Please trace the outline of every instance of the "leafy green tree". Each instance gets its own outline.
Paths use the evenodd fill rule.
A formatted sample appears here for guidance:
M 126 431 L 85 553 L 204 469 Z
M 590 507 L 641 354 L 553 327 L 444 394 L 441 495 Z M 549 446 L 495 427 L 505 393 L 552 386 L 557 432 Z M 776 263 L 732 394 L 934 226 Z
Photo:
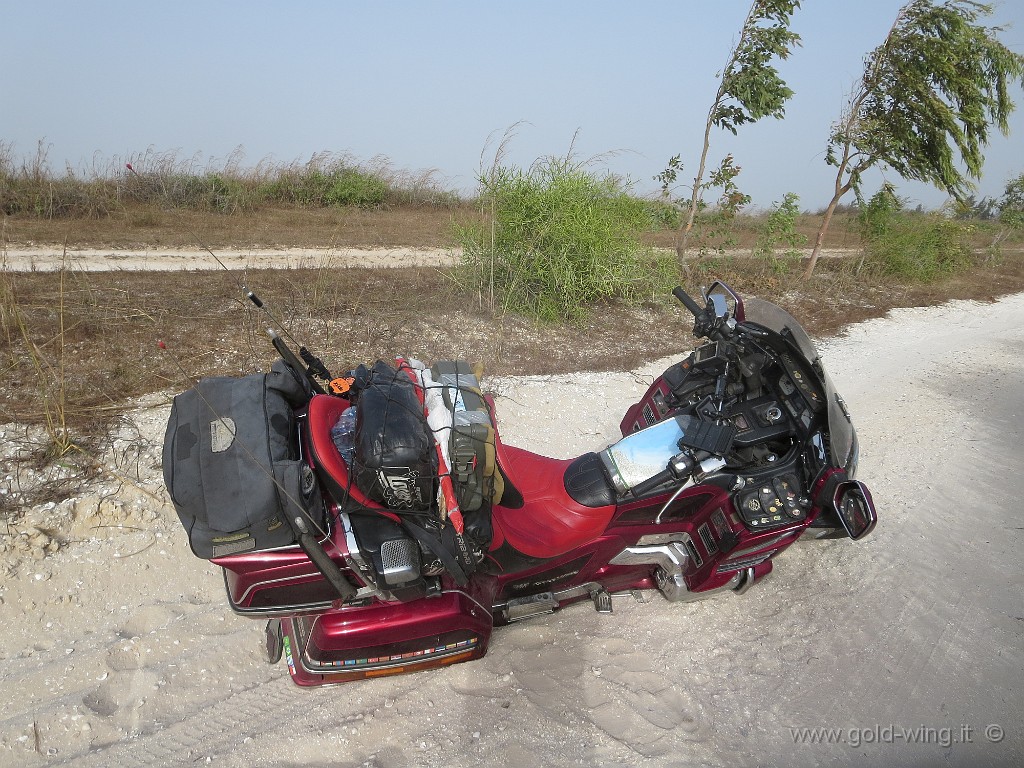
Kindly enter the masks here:
M 1007 182 L 1004 192 L 998 203 L 999 211 L 999 221 L 1005 226 L 1011 229 L 1024 229 L 1024 172 Z
M 1015 107 L 1009 96 L 1009 87 L 1024 76 L 1024 57 L 1009 50 L 998 39 L 999 27 L 983 27 L 978 20 L 992 13 L 992 6 L 966 0 L 951 0 L 939 3 L 928 0 L 912 0 L 901 8 L 885 41 L 866 57 L 863 74 L 830 136 L 826 160 L 837 169 L 834 194 L 824 215 L 804 277 L 812 275 L 824 238 L 837 204 L 847 192 L 858 189 L 864 172 L 874 166 L 887 166 L 904 178 L 931 183 L 960 201 L 974 187 L 970 179 L 980 179 L 989 130 L 994 124 L 1004 135 L 1009 132 L 1008 117 Z
M 677 256 L 682 266 L 698 212 L 704 209 L 702 193 L 716 185 L 714 180 L 726 176 L 731 183 L 737 169 L 728 155 L 708 182 L 704 182 L 712 128 L 724 129 L 736 134 L 738 126 L 757 121 L 764 117 L 783 118 L 785 103 L 793 94 L 772 64 L 773 59 L 787 59 L 792 48 L 799 45 L 800 37 L 789 29 L 792 15 L 800 6 L 800 0 L 754 0 L 742 27 L 739 40 L 731 51 L 721 75 L 719 87 L 706 119 L 702 153 L 686 207 L 686 218 L 680 228 L 676 246 Z M 670 160 L 668 166 L 656 179 L 661 181 L 666 196 L 683 168 L 677 155 Z M 739 203 L 743 197 L 734 186 L 723 195 L 726 203 Z
M 1002 243 L 1013 233 L 1024 229 L 1024 172 L 1006 182 L 1003 194 L 996 203 L 998 228 L 989 247 L 989 251 L 992 256 L 998 256 L 1001 250 Z
M 989 221 L 996 218 L 998 210 L 998 201 L 990 197 L 983 197 L 979 200 L 974 194 L 965 196 L 962 200 L 955 201 L 953 208 L 957 219 Z

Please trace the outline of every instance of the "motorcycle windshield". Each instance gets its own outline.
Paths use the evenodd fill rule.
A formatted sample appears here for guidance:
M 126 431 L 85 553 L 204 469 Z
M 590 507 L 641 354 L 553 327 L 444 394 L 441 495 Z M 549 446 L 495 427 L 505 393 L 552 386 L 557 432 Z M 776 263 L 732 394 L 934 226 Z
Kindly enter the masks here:
M 811 339 L 795 318 L 779 307 L 769 302 L 754 298 L 744 300 L 743 307 L 745 320 L 759 325 L 780 334 L 795 347 L 812 366 L 826 392 L 831 455 L 834 465 L 844 468 L 852 479 L 855 473 L 858 457 L 858 442 L 847 407 L 820 361 L 818 353 Z

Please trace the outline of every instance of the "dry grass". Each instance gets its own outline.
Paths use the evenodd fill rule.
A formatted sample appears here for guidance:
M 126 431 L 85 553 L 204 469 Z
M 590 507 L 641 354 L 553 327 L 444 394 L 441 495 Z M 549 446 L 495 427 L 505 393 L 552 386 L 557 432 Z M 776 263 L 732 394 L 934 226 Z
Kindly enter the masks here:
M 243 374 L 266 369 L 275 355 L 264 333 L 269 320 L 241 297 L 238 273 L 79 273 L 69 271 L 52 273 L 0 273 L 3 313 L 0 355 L 5 370 L 0 391 L 0 422 L 40 422 L 53 405 L 53 387 L 60 387 L 63 418 L 73 429 L 88 431 L 101 425 L 129 399 L 154 391 L 186 389 L 196 377 L 214 374 Z M 638 307 L 609 303 L 601 306 L 583 326 L 540 326 L 516 317 L 495 318 L 471 304 L 441 272 L 430 268 L 377 270 L 355 268 L 333 270 L 328 266 L 320 269 L 258 271 L 243 277 L 293 333 L 336 371 L 399 353 L 430 359 L 457 357 L 483 360 L 490 372 L 532 374 L 628 368 L 687 347 L 692 342 L 687 316 L 670 297 Z M 978 267 L 953 279 L 925 285 L 896 283 L 869 277 L 852 278 L 836 259 L 808 283 L 771 276 L 757 263 L 739 258 L 701 264 L 694 279 L 704 283 L 720 276 L 743 293 L 779 302 L 804 322 L 812 334 L 829 335 L 851 322 L 883 314 L 893 307 L 929 304 L 952 298 L 989 299 L 1024 288 L 1024 260 L 1017 258 Z
M 214 248 L 335 247 L 454 247 L 459 244 L 452 222 L 466 223 L 482 219 L 479 210 L 468 202 L 448 207 L 405 206 L 369 210 L 351 206 L 322 208 L 268 207 L 258 212 L 221 215 L 149 205 L 131 206 L 103 218 L 49 219 L 23 215 L 4 217 L 2 239 L 8 245 L 67 243 L 69 247 L 151 248 L 156 247 L 196 247 L 200 241 Z M 828 249 L 857 249 L 862 245 L 855 213 L 843 213 L 836 216 L 823 244 Z M 736 250 L 752 252 L 762 231 L 765 215 L 741 215 L 736 218 L 733 234 Z M 980 222 L 973 233 L 973 247 L 984 250 L 993 240 L 999 227 L 993 222 Z M 794 228 L 812 245 L 821 219 L 806 213 L 798 217 Z M 645 233 L 645 244 L 668 248 L 674 247 L 675 230 L 660 229 Z M 1024 242 L 1024 233 L 1011 233 L 1004 246 L 1019 249 Z
M 453 232 L 452 221 L 467 222 L 480 219 L 480 212 L 468 203 L 450 208 L 404 207 L 375 210 L 346 207 L 315 209 L 291 207 L 268 208 L 257 213 L 218 215 L 188 210 L 168 210 L 155 206 L 134 206 L 103 218 L 59 220 L 24 216 L 6 217 L 4 237 L 8 245 L 68 242 L 69 247 L 139 248 L 144 247 L 195 247 L 200 240 L 212 247 L 363 247 L 375 246 L 414 247 L 453 247 L 459 244 Z M 857 248 L 861 244 L 855 221 L 849 216 L 839 219 L 830 230 L 825 243 L 828 248 Z M 735 232 L 737 249 L 752 249 L 757 241 L 761 217 L 739 216 Z M 648 245 L 670 248 L 674 246 L 675 230 L 663 229 L 647 233 L 644 239 Z M 818 219 L 812 216 L 800 216 L 796 228 L 813 243 Z
M 276 207 L 253 213 L 218 215 L 188 210 L 166 210 L 156 206 L 135 206 L 105 218 L 58 220 L 24 216 L 6 217 L 4 232 L 5 242 L 10 245 L 60 243 L 67 239 L 69 247 L 141 248 L 146 247 L 196 247 L 200 241 L 214 248 L 235 247 L 326 247 L 389 246 L 447 247 L 457 245 L 451 231 L 452 217 L 476 217 L 472 208 L 438 209 L 418 207 L 372 210 L 349 207 L 306 209 L 294 207 Z

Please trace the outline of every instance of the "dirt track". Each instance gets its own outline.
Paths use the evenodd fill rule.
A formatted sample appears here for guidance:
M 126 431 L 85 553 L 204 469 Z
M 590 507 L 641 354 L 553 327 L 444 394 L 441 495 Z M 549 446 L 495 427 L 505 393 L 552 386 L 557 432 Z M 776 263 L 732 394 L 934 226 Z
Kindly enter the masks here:
M 460 248 L 307 248 L 253 249 L 212 249 L 216 256 L 205 250 L 194 248 L 156 248 L 148 250 L 86 249 L 70 249 L 65 253 L 53 246 L 7 249 L 0 257 L 0 267 L 17 272 L 36 271 L 45 272 L 65 267 L 86 272 L 119 271 L 179 271 L 220 269 L 224 267 L 234 269 L 378 267 L 449 266 L 457 262 L 461 254 Z M 822 252 L 823 257 L 847 256 L 859 253 L 858 249 L 830 249 Z M 810 256 L 810 249 L 798 249 L 803 256 Z
M 35 271 L 48 272 L 66 266 L 71 269 L 89 272 L 120 271 L 178 271 L 228 269 L 306 268 L 341 268 L 346 266 L 379 267 L 442 266 L 452 264 L 457 258 L 458 250 L 434 248 L 284 248 L 268 250 L 256 249 L 214 249 L 213 253 L 199 248 L 157 248 L 145 250 L 85 249 L 70 249 L 66 252 L 52 246 L 8 249 L 0 256 L 0 267 L 17 272 Z

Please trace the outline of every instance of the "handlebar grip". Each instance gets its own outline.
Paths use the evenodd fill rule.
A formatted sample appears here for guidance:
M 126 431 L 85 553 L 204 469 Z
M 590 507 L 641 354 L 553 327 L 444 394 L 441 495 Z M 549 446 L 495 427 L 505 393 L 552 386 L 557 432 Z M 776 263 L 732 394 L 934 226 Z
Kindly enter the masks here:
M 677 286 L 672 292 L 675 297 L 696 317 L 702 314 L 704 310 L 693 298 L 689 296 L 681 286 Z
M 666 469 L 639 483 L 630 489 L 634 497 L 639 497 L 658 486 L 672 479 L 674 475 L 671 470 Z

